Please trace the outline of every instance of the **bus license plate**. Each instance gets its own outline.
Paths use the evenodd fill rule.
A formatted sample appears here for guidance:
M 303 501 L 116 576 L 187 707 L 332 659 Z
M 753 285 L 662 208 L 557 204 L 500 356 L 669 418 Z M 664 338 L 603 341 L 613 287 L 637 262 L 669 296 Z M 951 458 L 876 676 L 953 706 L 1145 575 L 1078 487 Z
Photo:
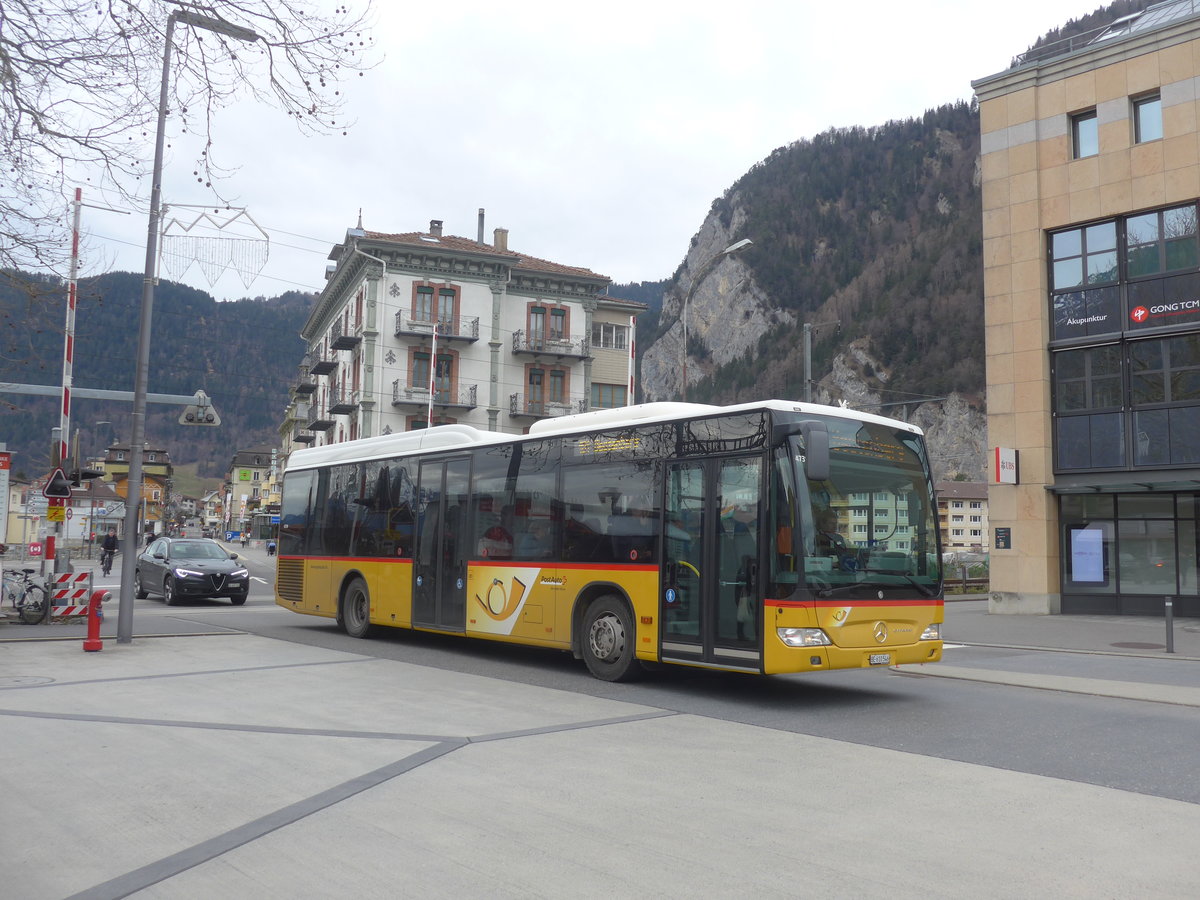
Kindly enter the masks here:
M 890 663 L 891 659 L 890 654 L 883 653 L 885 654 L 873 654 L 869 655 L 869 665 L 885 665 Z

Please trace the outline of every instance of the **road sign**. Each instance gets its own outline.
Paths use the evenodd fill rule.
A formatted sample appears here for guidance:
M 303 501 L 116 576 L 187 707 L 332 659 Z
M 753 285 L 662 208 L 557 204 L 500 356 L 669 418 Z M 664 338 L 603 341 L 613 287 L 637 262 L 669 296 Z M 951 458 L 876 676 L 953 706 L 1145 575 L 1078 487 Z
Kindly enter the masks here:
M 61 467 L 54 470 L 42 491 L 43 495 L 47 498 L 58 499 L 66 499 L 72 496 L 70 483 Z
M 66 507 L 56 506 L 52 506 L 47 509 L 46 521 L 57 522 L 62 522 L 66 521 Z

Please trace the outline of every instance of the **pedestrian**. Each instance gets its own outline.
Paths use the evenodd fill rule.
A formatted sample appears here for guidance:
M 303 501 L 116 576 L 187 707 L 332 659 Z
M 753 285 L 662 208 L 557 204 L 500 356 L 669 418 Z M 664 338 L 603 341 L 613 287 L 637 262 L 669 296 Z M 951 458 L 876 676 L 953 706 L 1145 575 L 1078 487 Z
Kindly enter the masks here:
M 243 548 L 246 548 L 248 544 L 248 533 L 244 531 L 241 534 L 241 544 Z

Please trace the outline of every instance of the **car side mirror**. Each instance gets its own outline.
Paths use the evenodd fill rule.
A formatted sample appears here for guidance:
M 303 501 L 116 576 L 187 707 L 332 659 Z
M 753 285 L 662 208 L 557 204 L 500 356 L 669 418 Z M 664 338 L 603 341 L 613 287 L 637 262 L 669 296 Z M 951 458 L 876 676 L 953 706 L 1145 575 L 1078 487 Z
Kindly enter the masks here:
M 239 558 L 239 555 L 235 552 L 231 551 L 227 551 L 229 552 L 229 556 L 230 558 L 235 560 Z
M 153 553 L 153 557 L 157 559 L 161 559 L 166 560 L 166 554 L 160 550 Z

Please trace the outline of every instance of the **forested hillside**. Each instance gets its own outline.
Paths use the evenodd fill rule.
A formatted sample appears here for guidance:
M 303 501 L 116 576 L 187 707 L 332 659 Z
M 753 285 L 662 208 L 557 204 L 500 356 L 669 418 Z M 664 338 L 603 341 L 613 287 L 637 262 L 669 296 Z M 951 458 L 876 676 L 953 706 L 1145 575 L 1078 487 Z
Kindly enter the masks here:
M 763 396 L 798 397 L 803 395 L 802 327 L 805 322 L 815 325 L 813 370 L 816 379 L 849 344 L 866 338 L 872 354 L 888 368 L 890 387 L 898 399 L 943 395 L 953 390 L 970 395 L 983 391 L 981 217 L 977 173 L 979 137 L 978 111 L 970 104 L 960 102 L 927 112 L 924 116 L 874 127 L 837 129 L 779 148 L 735 183 L 714 204 L 712 214 L 726 230 L 737 220 L 736 236 L 754 240 L 738 257 L 774 308 L 788 312 L 739 358 L 723 366 L 704 365 L 716 341 L 737 340 L 727 333 L 707 335 L 708 346 L 690 347 L 706 377 L 693 392 L 694 399 L 725 401 L 745 399 L 748 389 Z M 679 305 L 669 305 L 670 316 L 658 324 L 663 334 L 676 322 Z
M 164 280 L 156 287 L 149 378 L 149 393 L 192 394 L 201 388 L 212 398 L 224 424 L 219 429 L 178 426 L 179 406 L 148 404 L 146 430 L 148 441 L 169 450 L 176 464 L 198 462 L 200 476 L 221 475 L 235 450 L 242 446 L 278 443 L 277 428 L 305 347 L 298 335 L 314 299 L 301 293 L 220 303 L 204 292 Z M 77 388 L 133 391 L 143 276 L 129 273 L 112 273 L 80 282 L 77 302 L 74 383 Z M 19 280 L 0 277 L 0 382 L 61 385 L 65 315 L 65 285 L 55 279 L 21 273 Z M 52 428 L 58 425 L 58 399 L 8 393 L 0 394 L 0 439 L 17 452 L 13 468 L 30 475 L 41 474 L 48 464 Z M 72 430 L 80 434 L 80 453 L 86 455 L 101 453 L 110 440 L 129 442 L 131 403 L 76 398 L 72 405 Z

